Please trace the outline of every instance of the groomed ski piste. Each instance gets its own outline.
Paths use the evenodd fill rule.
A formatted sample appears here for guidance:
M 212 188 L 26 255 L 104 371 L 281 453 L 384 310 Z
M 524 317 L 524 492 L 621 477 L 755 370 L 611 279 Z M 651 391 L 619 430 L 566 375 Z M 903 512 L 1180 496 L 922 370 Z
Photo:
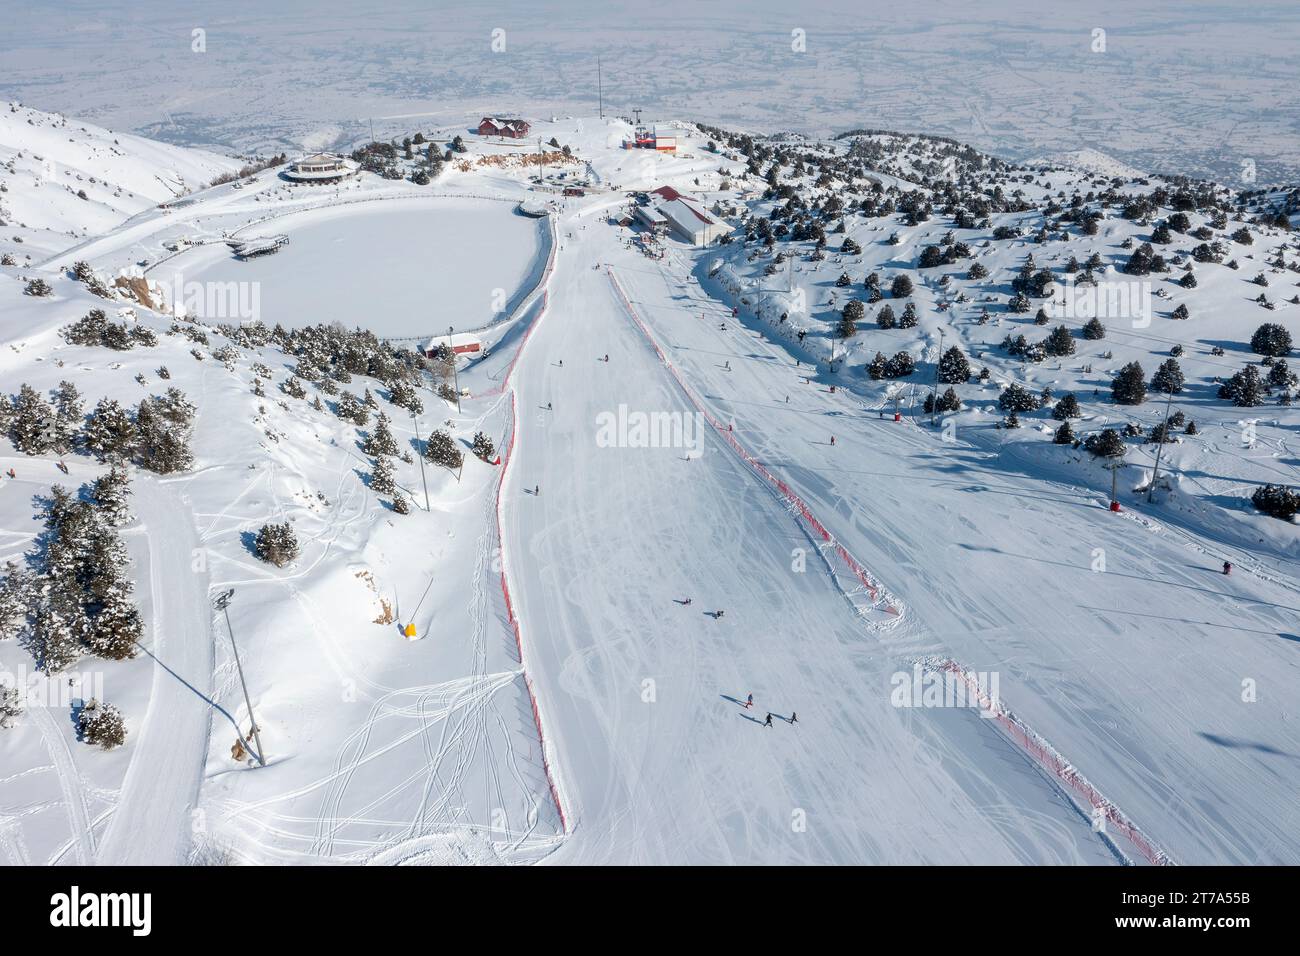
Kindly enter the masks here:
M 646 258 L 608 218 L 629 190 L 691 181 L 717 166 L 716 158 L 624 156 L 616 124 L 566 120 L 538 126 L 572 143 L 617 190 L 551 201 L 547 221 L 506 216 L 530 192 L 523 177 L 495 170 L 457 172 L 431 190 L 367 179 L 310 192 L 274 181 L 200 191 L 185 207 L 144 213 L 43 262 L 56 301 L 36 303 L 7 281 L 4 379 L 47 389 L 73 373 L 92 402 L 104 393 L 135 402 L 161 362 L 198 407 L 193 470 L 159 478 L 136 472 L 129 542 L 148 638 L 134 662 L 81 662 L 128 715 L 128 745 L 105 755 L 77 743 L 65 707 L 35 707 L 0 739 L 0 852 L 11 862 L 257 862 L 645 864 L 1017 864 L 1284 863 L 1298 860 L 1293 717 L 1295 584 L 1235 549 L 1236 575 L 1216 577 L 1205 556 L 1225 553 L 1199 526 L 1157 508 L 1109 514 L 1102 493 L 959 431 L 955 444 L 914 413 L 896 420 L 848 386 L 835 390 L 720 281 L 714 252 L 667 241 L 664 259 Z M 393 461 L 412 514 L 400 517 L 368 487 L 356 429 L 300 403 L 281 410 L 248 394 L 253 361 L 287 373 L 293 361 L 272 348 L 246 349 L 232 368 L 189 357 L 192 340 L 162 336 L 170 320 L 135 310 L 161 333 L 159 348 L 120 353 L 61 344 L 55 330 L 99 303 L 60 274 L 75 258 L 168 284 L 175 275 L 238 277 L 212 249 L 239 232 L 290 235 L 290 245 L 256 263 L 268 325 L 339 321 L 397 338 L 476 330 L 486 350 L 461 364 L 461 408 L 426 391 L 418 423 L 365 378 L 403 447 L 444 426 L 464 445 L 480 430 L 496 441 L 499 464 L 467 456 L 462 474 Z M 0 463 L 19 474 L 0 487 L 1 558 L 18 558 L 32 544 L 32 496 L 94 479 L 95 462 L 9 454 Z M 304 275 L 302 254 L 320 253 L 360 215 L 373 223 L 359 245 L 389 242 L 412 253 L 410 287 L 395 270 L 370 287 L 361 279 L 331 294 L 329 268 Z M 997 673 L 997 702 L 972 694 L 975 706 L 898 706 L 893 691 L 936 673 L 963 683 Z M 246 538 L 269 519 L 294 521 L 304 554 L 284 570 L 256 561 Z M 237 640 L 269 766 L 231 760 L 231 745 L 250 725 L 229 648 Z M 418 263 L 452 242 L 477 254 L 426 279 Z M 657 447 L 630 420 L 671 415 L 676 438 Z M 182 233 L 204 241 L 157 261 L 159 244 Z M 2 670 L 31 669 L 20 648 L 3 643 Z M 234 588 L 229 627 L 211 599 Z M 1265 686 L 1257 701 L 1240 703 L 1244 678 Z

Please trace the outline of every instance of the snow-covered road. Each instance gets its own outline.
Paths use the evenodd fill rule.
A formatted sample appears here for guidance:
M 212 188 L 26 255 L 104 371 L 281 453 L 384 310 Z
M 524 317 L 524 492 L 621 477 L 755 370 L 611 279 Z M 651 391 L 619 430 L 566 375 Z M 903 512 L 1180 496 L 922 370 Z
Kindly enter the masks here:
M 147 590 L 149 622 L 146 656 L 152 661 L 154 671 L 148 711 L 138 732 L 118 803 L 100 845 L 97 862 L 116 865 L 175 865 L 185 863 L 196 821 L 192 816 L 202 781 L 209 736 L 214 657 L 207 569 L 202 560 L 190 511 L 175 489 L 164 483 L 139 474 L 132 504 L 148 542 Z

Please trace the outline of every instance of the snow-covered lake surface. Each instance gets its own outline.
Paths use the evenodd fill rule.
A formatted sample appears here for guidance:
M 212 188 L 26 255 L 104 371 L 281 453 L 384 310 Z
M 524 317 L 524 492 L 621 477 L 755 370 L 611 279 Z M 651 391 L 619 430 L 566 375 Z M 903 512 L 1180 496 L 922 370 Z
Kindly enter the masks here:
M 244 306 L 256 306 L 263 322 L 285 326 L 340 322 L 350 328 L 360 326 L 390 337 L 425 336 L 454 326 L 459 330 L 484 326 L 503 310 L 534 268 L 544 230 L 505 202 L 441 197 L 364 203 L 287 215 L 240 231 L 240 238 L 283 233 L 291 241 L 276 254 L 245 261 L 237 260 L 224 243 L 216 242 L 184 253 L 159 266 L 151 275 L 174 289 L 177 282 L 202 284 L 208 290 L 233 282 L 256 284 L 239 290 Z

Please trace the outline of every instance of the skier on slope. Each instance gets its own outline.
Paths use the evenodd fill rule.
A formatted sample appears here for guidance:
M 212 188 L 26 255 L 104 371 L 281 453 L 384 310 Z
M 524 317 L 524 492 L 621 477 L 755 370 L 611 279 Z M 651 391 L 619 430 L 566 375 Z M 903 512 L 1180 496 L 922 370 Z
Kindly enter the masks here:
M 547 404 L 548 411 L 549 411 L 553 410 L 552 405 L 552 403 L 548 401 L 548 406 Z
M 767 712 L 766 719 L 764 725 L 766 727 L 773 727 L 772 714 Z
M 729 370 L 730 370 L 729 365 L 729 360 L 725 360 L 727 361 L 724 361 L 724 369 Z
M 1231 575 L 1232 566 L 1231 562 L 1225 561 L 1223 567 L 1223 575 Z
M 747 701 L 744 705 L 746 709 L 751 709 L 753 704 L 753 693 L 748 693 Z
M 789 723 L 793 724 L 797 722 L 797 713 L 793 711 L 789 719 Z
M 535 496 L 539 496 L 540 494 L 540 485 L 536 485 L 535 488 Z
M 832 435 L 830 439 L 830 443 L 833 447 L 836 443 L 836 441 L 835 436 Z

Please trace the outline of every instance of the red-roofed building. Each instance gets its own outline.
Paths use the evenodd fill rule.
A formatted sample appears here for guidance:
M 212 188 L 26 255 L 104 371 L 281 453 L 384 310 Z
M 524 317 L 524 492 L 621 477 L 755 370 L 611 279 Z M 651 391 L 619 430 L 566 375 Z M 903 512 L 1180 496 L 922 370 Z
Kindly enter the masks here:
M 494 117 L 484 117 L 479 124 L 477 131 L 479 135 L 513 138 L 522 138 L 528 135 L 530 128 L 530 124 L 522 119 Z
M 731 232 L 730 226 L 707 211 L 699 200 L 681 193 L 671 186 L 663 186 L 651 191 L 651 195 L 659 197 L 659 201 L 654 204 L 655 210 L 673 232 L 694 245 L 706 245 L 719 236 Z

